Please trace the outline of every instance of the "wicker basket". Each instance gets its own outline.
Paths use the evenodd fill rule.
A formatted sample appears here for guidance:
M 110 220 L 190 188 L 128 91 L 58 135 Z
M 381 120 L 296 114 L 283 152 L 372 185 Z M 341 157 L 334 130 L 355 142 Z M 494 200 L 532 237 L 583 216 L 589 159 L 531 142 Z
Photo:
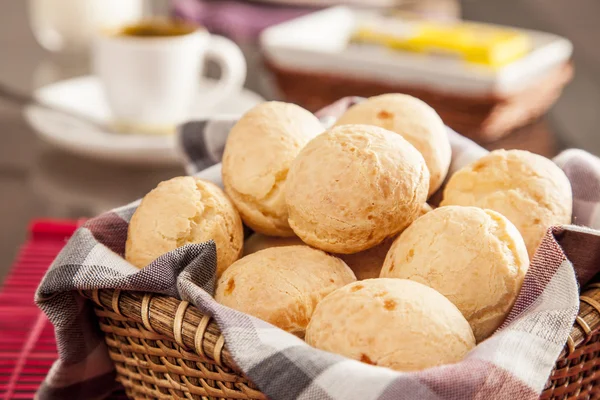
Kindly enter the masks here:
M 302 106 L 311 111 L 316 111 L 345 96 L 361 96 L 365 97 L 394 92 L 410 94 L 421 99 L 434 108 L 446 124 L 461 134 L 481 143 L 496 140 L 540 117 L 553 105 L 560 95 L 564 86 L 571 80 L 573 73 L 573 65 L 568 63 L 558 67 L 551 71 L 538 82 L 516 93 L 509 95 L 470 96 L 466 94 L 435 91 L 419 87 L 402 86 L 368 80 L 357 77 L 345 76 L 330 72 L 301 71 L 282 67 L 266 60 L 267 67 L 273 73 L 278 89 L 285 100 Z
M 165 296 L 115 290 L 83 291 L 84 296 L 92 300 L 96 305 L 95 311 L 117 372 L 117 380 L 124 386 L 129 397 L 136 399 L 267 399 L 239 370 L 228 353 L 224 339 L 215 322 L 187 302 Z M 545 399 L 600 399 L 600 283 L 594 283 L 587 286 L 580 298 L 580 310 L 575 325 L 540 398 Z

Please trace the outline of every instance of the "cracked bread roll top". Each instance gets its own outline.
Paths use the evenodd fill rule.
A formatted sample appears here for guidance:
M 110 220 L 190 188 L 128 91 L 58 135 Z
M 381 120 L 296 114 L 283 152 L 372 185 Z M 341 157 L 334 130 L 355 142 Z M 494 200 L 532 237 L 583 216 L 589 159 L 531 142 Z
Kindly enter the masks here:
M 218 281 L 215 297 L 217 302 L 261 319 L 302 338 L 305 334 L 305 330 L 316 306 L 324 297 L 332 291 L 356 280 L 354 274 L 342 260 L 307 246 L 287 246 L 268 248 L 244 257 L 229 267 Z
M 440 365 L 455 363 L 461 361 L 476 344 L 470 326 L 457 308 L 447 299 L 435 290 L 416 282 L 408 280 L 379 278 L 366 280 L 350 284 L 333 292 L 319 303 L 308 326 L 305 339 L 308 344 L 319 349 L 335 353 L 370 364 L 389 368 L 399 371 L 416 371 Z
M 473 207 L 448 206 L 435 209 L 417 220 L 397 238 L 387 255 L 381 274 L 383 278 L 411 279 L 435 289 L 455 304 L 469 322 L 478 342 L 487 338 L 500 326 L 510 311 L 518 295 L 529 266 L 529 260 L 524 241 L 515 226 L 506 218 L 497 212 Z
M 352 254 L 342 254 L 338 255 L 353 271 L 359 281 L 360 280 L 378 278 L 384 263 L 387 254 L 395 239 L 394 237 L 383 240 L 383 242 L 376 246 L 360 252 Z M 419 217 L 431 211 L 433 209 L 427 203 L 423 203 Z
M 429 174 L 422 155 L 409 143 L 399 135 L 379 127 L 364 125 L 343 125 L 332 129 L 318 136 L 307 144 L 294 161 L 289 171 L 285 188 L 290 225 L 299 238 L 311 246 L 334 253 L 351 254 L 373 247 L 403 230 L 418 217 L 428 194 Z
M 146 266 L 160 256 L 186 244 L 199 243 L 214 240 L 217 250 L 217 276 L 221 275 L 226 268 L 239 258 L 243 245 L 243 226 L 239 215 L 230 201 L 220 188 L 209 182 L 192 177 L 177 177 L 161 183 L 144 197 L 132 217 L 129 226 L 125 257 L 130 263 L 139 268 Z
M 273 236 L 292 236 L 293 232 L 289 226 L 287 210 L 284 199 L 283 187 L 290 165 L 300 151 L 311 139 L 324 131 L 320 121 L 310 112 L 296 105 L 282 102 L 266 102 L 255 107 L 245 114 L 230 131 L 225 147 L 222 164 L 222 178 L 225 190 L 239 211 L 244 222 L 256 232 Z
M 363 124 L 379 126 L 400 135 L 409 142 L 423 155 L 430 174 L 429 189 L 429 195 L 433 194 L 442 184 L 448 172 L 451 159 L 451 149 L 446 127 L 434 109 L 420 99 L 404 94 L 385 94 L 370 98 L 349 108 L 337 121 L 335 125 L 356 124 Z
M 479 207 L 496 211 L 508 218 L 516 227 L 523 237 L 530 257 L 533 257 L 548 228 L 554 225 L 570 224 L 572 213 L 572 192 L 569 180 L 561 169 L 549 159 L 526 151 L 518 150 L 496 150 L 454 173 L 444 190 L 442 205 L 458 205 Z

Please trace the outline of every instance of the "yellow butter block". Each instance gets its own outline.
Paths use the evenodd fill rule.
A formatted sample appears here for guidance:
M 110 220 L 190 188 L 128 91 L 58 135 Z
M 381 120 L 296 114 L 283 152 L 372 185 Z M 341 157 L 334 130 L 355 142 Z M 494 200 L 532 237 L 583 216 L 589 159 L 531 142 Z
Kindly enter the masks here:
M 461 58 L 468 62 L 495 67 L 506 65 L 526 55 L 531 49 L 531 39 L 527 35 L 514 30 L 483 24 L 462 22 L 454 23 L 439 23 L 428 21 L 419 21 L 401 22 L 394 20 L 391 24 L 389 20 L 373 23 L 359 27 L 355 34 L 355 39 L 364 42 L 376 43 L 395 49 L 414 52 L 444 54 Z

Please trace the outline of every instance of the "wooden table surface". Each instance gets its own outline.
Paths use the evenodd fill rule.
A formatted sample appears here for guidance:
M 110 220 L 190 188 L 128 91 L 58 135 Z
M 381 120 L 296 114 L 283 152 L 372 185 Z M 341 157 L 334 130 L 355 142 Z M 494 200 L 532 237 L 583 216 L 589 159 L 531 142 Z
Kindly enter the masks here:
M 19 245 L 24 241 L 28 222 L 35 217 L 77 218 L 93 216 L 103 211 L 141 197 L 159 182 L 184 173 L 183 168 L 129 167 L 99 163 L 67 154 L 53 148 L 39 140 L 23 118 L 20 108 L 0 100 L 0 282 L 4 276 L 15 255 Z M 30 92 L 41 85 L 64 78 L 85 73 L 87 68 L 86 62 L 59 60 L 43 51 L 36 43 L 28 26 L 27 1 L 9 0 L 0 0 L 0 82 L 21 91 Z M 569 122 L 568 108 L 579 109 L 572 104 L 573 93 L 568 93 L 571 103 L 561 104 L 562 114 L 539 122 L 521 130 L 501 141 L 489 145 L 488 148 L 524 148 L 550 157 L 566 145 L 578 145 L 600 154 L 600 144 L 579 130 L 563 129 Z M 248 61 L 251 67 L 247 84 L 251 89 L 260 89 L 265 79 L 253 53 L 254 49 L 247 53 L 255 58 Z M 487 14 L 480 2 L 466 1 L 464 5 L 465 12 Z M 584 116 L 592 121 L 598 121 L 597 105 L 594 112 L 585 111 Z M 265 97 L 272 97 L 268 92 L 262 92 Z M 583 118 L 581 112 L 574 118 Z M 545 4 L 559 2 L 549 0 Z M 517 0 L 506 0 L 511 3 Z

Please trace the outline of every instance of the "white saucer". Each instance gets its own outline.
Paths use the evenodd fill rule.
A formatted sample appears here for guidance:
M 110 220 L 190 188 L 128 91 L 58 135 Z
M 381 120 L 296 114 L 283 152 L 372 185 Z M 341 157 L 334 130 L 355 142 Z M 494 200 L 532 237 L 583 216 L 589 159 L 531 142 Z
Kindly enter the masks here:
M 151 136 L 139 134 L 116 134 L 104 131 L 79 119 L 37 106 L 31 105 L 24 109 L 25 118 L 42 139 L 66 151 L 86 157 L 122 163 L 165 165 L 182 164 L 182 156 L 177 152 L 175 136 Z M 110 112 L 104 98 L 98 78 L 93 76 L 85 76 L 55 83 L 38 89 L 33 95 L 40 101 L 55 107 L 89 117 L 100 122 L 108 123 L 111 119 Z M 209 109 L 203 107 L 201 95 L 190 116 L 190 121 L 217 115 L 240 115 L 265 99 L 253 92 L 245 89 L 235 96 Z M 215 85 L 215 81 L 207 79 L 202 85 L 205 90 Z

